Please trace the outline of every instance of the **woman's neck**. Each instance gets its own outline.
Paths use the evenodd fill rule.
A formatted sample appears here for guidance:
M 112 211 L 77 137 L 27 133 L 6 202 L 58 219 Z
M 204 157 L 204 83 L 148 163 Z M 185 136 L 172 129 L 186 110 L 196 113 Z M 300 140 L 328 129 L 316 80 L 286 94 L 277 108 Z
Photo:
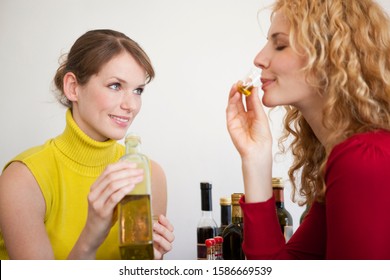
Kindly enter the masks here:
M 327 147 L 328 143 L 327 138 L 328 140 L 329 131 L 325 128 L 323 124 L 323 120 L 322 107 L 323 101 L 320 101 L 320 104 L 317 104 L 317 106 L 312 104 L 306 108 L 299 108 L 300 111 L 307 122 L 313 131 L 320 143 L 325 147 Z

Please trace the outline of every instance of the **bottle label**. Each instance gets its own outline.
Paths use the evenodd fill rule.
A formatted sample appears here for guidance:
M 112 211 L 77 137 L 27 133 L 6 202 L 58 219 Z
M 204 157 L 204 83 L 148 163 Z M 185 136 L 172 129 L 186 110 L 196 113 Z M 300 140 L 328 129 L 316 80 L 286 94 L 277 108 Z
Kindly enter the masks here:
M 207 250 L 206 245 L 201 243 L 197 243 L 197 257 L 198 255 L 197 259 L 200 260 L 206 260 L 207 258 Z

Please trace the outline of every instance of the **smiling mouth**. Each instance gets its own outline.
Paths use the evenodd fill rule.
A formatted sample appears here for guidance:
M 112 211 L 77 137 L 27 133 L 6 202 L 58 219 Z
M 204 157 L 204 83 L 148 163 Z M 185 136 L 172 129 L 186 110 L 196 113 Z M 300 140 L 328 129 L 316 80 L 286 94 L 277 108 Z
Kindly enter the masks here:
M 121 117 L 114 115 L 109 114 L 109 117 L 114 120 L 121 123 L 128 123 L 130 120 L 130 118 L 125 117 Z
M 274 82 L 276 81 L 273 79 L 261 79 L 262 85 L 262 87 L 263 89 Z

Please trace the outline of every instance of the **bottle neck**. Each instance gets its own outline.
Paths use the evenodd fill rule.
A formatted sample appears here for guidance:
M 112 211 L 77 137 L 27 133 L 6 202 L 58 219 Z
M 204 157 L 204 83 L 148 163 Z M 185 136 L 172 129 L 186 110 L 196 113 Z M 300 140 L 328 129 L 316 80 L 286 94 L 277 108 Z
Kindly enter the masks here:
M 139 144 L 135 146 L 134 145 L 126 144 L 126 154 L 139 154 L 141 152 L 141 148 Z
M 202 210 L 201 214 L 203 218 L 213 218 L 212 211 L 204 210 Z
M 241 208 L 239 204 L 233 204 L 232 207 L 232 223 L 238 224 L 236 223 L 242 223 L 243 219 L 242 209 Z
M 223 225 L 227 226 L 231 221 L 231 205 L 221 205 L 221 223 L 222 227 Z
M 273 194 L 275 201 L 276 207 L 279 208 L 284 208 L 284 189 L 282 188 L 273 188 Z
M 210 212 L 211 214 L 212 208 L 212 204 L 211 189 L 202 189 L 201 192 L 201 208 L 202 212 Z

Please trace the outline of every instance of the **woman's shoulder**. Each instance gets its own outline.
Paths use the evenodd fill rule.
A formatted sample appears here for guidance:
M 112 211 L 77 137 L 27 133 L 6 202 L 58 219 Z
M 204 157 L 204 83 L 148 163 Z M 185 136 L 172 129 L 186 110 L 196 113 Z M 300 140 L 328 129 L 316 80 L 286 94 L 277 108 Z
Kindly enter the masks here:
M 49 154 L 53 153 L 50 147 L 52 143 L 52 139 L 49 140 L 44 143 L 44 144 L 31 147 L 23 151 L 18 154 L 8 162 L 6 164 L 3 168 L 4 171 L 11 163 L 16 162 L 25 162 L 40 158 L 41 158 L 46 161 L 50 160 Z
M 362 133 L 358 133 L 353 135 L 334 147 L 331 154 L 345 150 L 357 148 L 363 148 L 370 149 L 368 148 L 375 149 L 382 149 L 390 151 L 390 131 L 382 130 L 371 131 Z M 356 151 L 359 152 L 359 150 Z
M 332 166 L 336 165 L 338 169 L 352 167 L 357 168 L 359 167 L 369 169 L 386 166 L 390 166 L 390 131 L 378 130 L 377 131 L 373 131 L 356 134 L 350 137 L 334 147 L 329 156 L 327 166 L 329 170 Z

